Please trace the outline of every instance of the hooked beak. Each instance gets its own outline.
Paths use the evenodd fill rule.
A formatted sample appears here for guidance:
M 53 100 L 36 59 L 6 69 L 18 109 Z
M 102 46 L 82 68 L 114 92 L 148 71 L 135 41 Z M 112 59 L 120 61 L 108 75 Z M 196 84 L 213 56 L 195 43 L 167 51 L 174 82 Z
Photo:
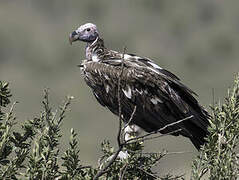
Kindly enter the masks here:
M 75 31 L 74 31 L 70 34 L 69 39 L 69 41 L 72 46 L 72 42 L 79 40 L 79 34 Z

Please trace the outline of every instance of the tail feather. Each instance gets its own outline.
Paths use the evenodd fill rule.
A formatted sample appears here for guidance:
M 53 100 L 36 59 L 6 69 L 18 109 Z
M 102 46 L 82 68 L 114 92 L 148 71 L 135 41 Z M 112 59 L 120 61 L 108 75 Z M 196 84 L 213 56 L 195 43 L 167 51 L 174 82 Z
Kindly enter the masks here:
M 196 147 L 198 151 L 202 145 L 205 144 L 206 140 L 205 139 L 209 132 L 208 132 L 207 128 L 202 128 L 198 126 L 193 122 L 198 120 L 197 118 L 193 119 L 193 120 L 193 121 L 185 123 L 185 126 L 188 132 L 189 136 L 188 136 L 191 141 L 195 147 Z

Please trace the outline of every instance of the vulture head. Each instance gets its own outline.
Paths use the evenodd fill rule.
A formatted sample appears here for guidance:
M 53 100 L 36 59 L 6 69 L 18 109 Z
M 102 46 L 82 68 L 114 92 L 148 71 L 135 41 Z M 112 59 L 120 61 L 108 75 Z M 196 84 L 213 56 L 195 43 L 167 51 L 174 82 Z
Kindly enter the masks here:
M 71 33 L 69 37 L 69 41 L 71 45 L 73 43 L 71 42 L 77 41 L 81 41 L 85 42 L 90 43 L 96 40 L 99 35 L 97 29 L 96 25 L 95 25 L 91 23 L 87 23 L 83 25 L 82 25 L 76 30 Z

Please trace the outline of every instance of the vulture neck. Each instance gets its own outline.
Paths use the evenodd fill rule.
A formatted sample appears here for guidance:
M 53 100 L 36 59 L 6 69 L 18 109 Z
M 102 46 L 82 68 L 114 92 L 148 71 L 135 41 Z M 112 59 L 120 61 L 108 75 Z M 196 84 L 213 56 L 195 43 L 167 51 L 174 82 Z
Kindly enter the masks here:
M 98 58 L 99 57 L 104 54 L 104 53 L 106 49 L 104 46 L 104 42 L 102 38 L 98 37 L 97 38 L 95 41 L 87 43 L 87 45 L 85 51 L 86 59 L 88 60 L 92 60 L 92 58 L 95 54 Z

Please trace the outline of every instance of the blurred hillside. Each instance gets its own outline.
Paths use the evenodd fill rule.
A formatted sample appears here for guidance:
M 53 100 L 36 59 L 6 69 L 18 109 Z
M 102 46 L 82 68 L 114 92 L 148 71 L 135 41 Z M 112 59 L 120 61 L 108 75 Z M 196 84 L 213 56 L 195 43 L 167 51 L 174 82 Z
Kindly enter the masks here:
M 80 143 L 82 160 L 87 163 L 96 163 L 100 153 L 98 149 L 100 142 L 106 138 L 115 141 L 117 125 L 117 118 L 97 103 L 90 91 L 80 76 L 80 71 L 77 66 L 84 57 L 84 44 L 76 43 L 72 46 L 69 45 L 68 40 L 69 33 L 76 29 L 79 25 L 89 22 L 95 23 L 109 48 L 121 51 L 125 45 L 128 52 L 134 53 L 154 59 L 159 65 L 171 71 L 180 77 L 182 81 L 198 94 L 201 104 L 207 106 L 212 102 L 212 89 L 215 89 L 215 101 L 223 97 L 232 81 L 234 74 L 239 71 L 239 20 L 238 1 L 230 1 L 206 0 L 196 1 L 184 0 L 180 1 L 164 0 L 137 0 L 109 1 L 103 0 L 99 1 L 89 0 L 85 1 L 43 0 L 25 0 L 21 1 L 11 0 L 1 0 L 0 5 L 0 79 L 9 82 L 14 95 L 13 99 L 20 102 L 17 108 L 17 116 L 22 120 L 29 119 L 38 114 L 43 88 L 50 87 L 52 101 L 59 104 L 67 94 L 73 95 L 75 99 L 68 114 L 68 121 L 64 122 L 64 135 L 62 139 L 65 143 L 73 126 L 80 135 Z M 166 167 L 161 172 L 180 172 L 186 168 L 189 169 L 192 157 L 197 153 L 189 141 L 181 137 L 165 137 L 146 144 L 146 149 L 153 151 L 165 149 L 172 151 L 193 151 L 182 155 L 173 155 L 169 157 L 162 163 L 161 167 Z

